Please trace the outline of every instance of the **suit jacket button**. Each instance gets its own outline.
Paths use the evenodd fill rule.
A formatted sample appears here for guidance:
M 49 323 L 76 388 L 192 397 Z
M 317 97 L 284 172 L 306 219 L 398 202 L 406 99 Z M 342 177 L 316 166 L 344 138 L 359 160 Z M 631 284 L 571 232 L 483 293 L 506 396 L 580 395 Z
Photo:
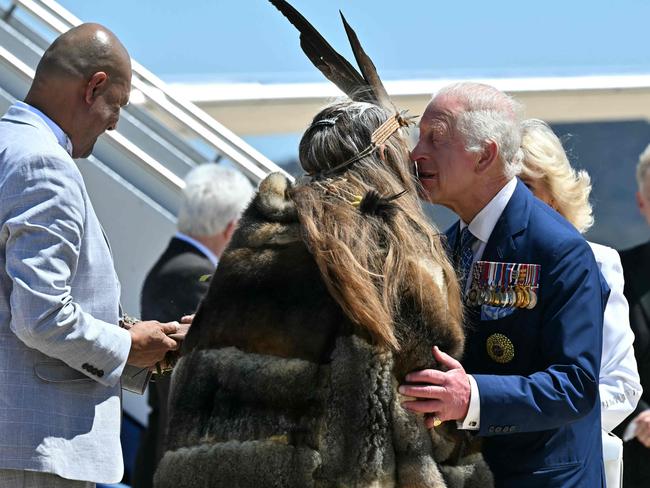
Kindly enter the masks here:
M 100 370 L 97 371 L 97 376 L 99 377 L 103 377 L 104 373 L 104 371 L 100 369 Z
M 84 363 L 82 366 L 82 369 L 88 370 L 89 368 L 89 367 L 88 363 Z
M 501 426 L 498 426 L 494 428 L 494 432 L 497 433 L 501 433 L 503 429 Z
M 488 429 L 488 432 L 493 433 L 495 432 L 495 428 L 494 426 L 490 426 Z

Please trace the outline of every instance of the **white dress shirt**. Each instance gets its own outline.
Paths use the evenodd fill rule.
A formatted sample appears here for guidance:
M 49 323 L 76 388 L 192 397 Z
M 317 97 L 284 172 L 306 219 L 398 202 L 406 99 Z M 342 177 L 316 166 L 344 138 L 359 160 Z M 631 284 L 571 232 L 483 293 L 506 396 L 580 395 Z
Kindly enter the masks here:
M 477 261 L 481 259 L 490 236 L 492 233 L 497 222 L 515 191 L 517 184 L 517 178 L 512 178 L 474 218 L 469 224 L 469 230 L 477 239 L 472 247 L 473 255 L 472 265 Z M 458 428 L 469 430 L 478 430 L 480 427 L 480 396 L 477 384 L 472 375 L 468 375 L 471 390 L 469 407 L 468 412 L 464 420 L 458 422 Z M 460 225 L 461 230 L 468 225 L 461 220 Z M 471 280 L 467 280 L 465 292 L 471 285 Z

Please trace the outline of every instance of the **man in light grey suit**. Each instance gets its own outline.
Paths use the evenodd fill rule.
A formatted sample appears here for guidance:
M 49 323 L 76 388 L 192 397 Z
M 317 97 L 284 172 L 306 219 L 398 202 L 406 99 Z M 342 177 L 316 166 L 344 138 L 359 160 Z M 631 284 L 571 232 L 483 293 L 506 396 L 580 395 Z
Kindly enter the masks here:
M 128 329 L 119 327 L 119 286 L 110 251 L 73 158 L 89 156 L 99 135 L 117 126 L 120 108 L 128 102 L 131 84 L 130 56 L 112 32 L 97 24 L 84 24 L 60 36 L 46 51 L 37 68 L 34 81 L 25 101 L 14 104 L 0 121 L 0 487 L 88 487 L 97 482 L 119 482 L 123 470 L 119 437 L 121 417 L 120 390 L 127 362 L 131 369 L 151 367 L 179 344 L 166 335 L 178 332 L 178 323 L 139 322 Z

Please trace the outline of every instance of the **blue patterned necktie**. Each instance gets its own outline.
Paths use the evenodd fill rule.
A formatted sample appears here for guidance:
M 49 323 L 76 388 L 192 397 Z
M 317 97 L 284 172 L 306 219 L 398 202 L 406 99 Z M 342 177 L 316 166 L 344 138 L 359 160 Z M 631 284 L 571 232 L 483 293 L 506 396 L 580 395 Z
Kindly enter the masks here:
M 462 297 L 464 296 L 467 279 L 470 272 L 473 259 L 473 252 L 472 247 L 477 240 L 477 238 L 473 235 L 469 229 L 469 226 L 465 226 L 460 233 L 459 240 L 458 251 L 456 255 L 456 267 L 458 271 Z

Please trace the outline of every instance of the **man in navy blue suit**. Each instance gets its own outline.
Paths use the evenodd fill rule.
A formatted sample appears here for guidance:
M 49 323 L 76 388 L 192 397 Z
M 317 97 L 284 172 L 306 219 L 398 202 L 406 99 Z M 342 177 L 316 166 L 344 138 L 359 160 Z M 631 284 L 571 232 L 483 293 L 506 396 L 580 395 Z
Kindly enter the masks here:
M 601 277 L 589 246 L 571 225 L 537 198 L 516 178 L 520 164 L 520 134 L 517 102 L 493 87 L 465 82 L 443 88 L 431 101 L 421 119 L 419 140 L 411 155 L 426 199 L 452 209 L 461 219 L 447 231 L 448 248 L 458 270 L 467 310 L 467 337 L 463 365 L 435 347 L 432 353 L 445 372 L 432 369 L 411 373 L 399 391 L 417 400 L 405 402 L 406 408 L 427 414 L 427 424 L 432 428 L 444 421 L 457 421 L 459 428 L 470 430 L 483 437 L 483 453 L 494 474 L 496 487 L 604 487 L 598 392 L 604 304 L 609 291 Z

